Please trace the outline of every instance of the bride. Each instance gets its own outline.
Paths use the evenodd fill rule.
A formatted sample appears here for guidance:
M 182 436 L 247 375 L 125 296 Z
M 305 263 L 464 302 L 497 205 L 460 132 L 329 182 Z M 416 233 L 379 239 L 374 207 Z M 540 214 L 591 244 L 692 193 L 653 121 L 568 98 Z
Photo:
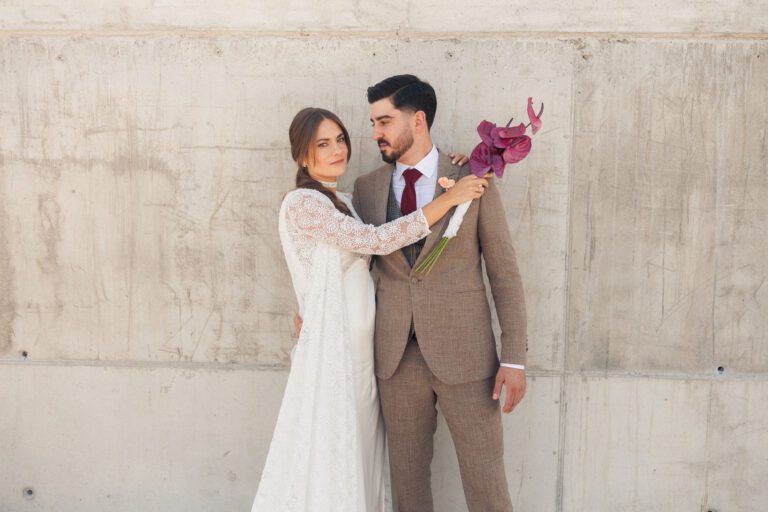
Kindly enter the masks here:
M 344 173 L 351 154 L 347 130 L 335 114 L 320 108 L 305 108 L 294 117 L 289 130 L 292 156 L 297 163 L 296 189 L 286 195 L 279 211 L 279 234 L 303 321 L 274 434 L 253 506 L 252 512 L 385 512 L 391 510 L 384 428 L 380 413 L 373 363 L 373 338 L 375 307 L 374 285 L 368 271 L 371 254 L 389 254 L 430 234 L 429 227 L 459 203 L 482 196 L 487 180 L 469 175 L 423 208 L 379 227 L 363 224 L 354 211 L 350 195 L 336 191 L 336 181 Z

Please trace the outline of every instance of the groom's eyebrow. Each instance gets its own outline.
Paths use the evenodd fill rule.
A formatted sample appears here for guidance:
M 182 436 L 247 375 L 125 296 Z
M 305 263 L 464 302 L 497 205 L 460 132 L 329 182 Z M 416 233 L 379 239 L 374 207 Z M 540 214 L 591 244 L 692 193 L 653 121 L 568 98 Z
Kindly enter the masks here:
M 370 119 L 371 122 L 379 121 L 383 119 L 392 119 L 393 117 L 393 116 L 385 114 L 386 115 L 382 115 L 375 118 Z

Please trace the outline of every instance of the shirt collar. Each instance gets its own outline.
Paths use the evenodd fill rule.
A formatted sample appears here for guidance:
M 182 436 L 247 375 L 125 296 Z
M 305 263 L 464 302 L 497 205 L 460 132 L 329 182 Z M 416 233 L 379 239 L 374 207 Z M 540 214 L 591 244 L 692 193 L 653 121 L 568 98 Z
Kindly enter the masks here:
M 398 161 L 396 163 L 393 175 L 395 179 L 400 179 L 404 171 L 411 168 L 414 168 L 430 179 L 437 170 L 439 159 L 439 153 L 436 147 L 433 144 L 431 151 L 421 160 L 415 166 L 408 166 Z

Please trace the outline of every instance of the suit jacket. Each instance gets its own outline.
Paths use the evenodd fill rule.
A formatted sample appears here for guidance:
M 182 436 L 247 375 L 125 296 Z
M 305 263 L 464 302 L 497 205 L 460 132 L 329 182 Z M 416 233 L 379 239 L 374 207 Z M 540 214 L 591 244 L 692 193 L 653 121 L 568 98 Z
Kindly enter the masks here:
M 522 284 L 499 191 L 492 179 L 482 198 L 471 203 L 457 236 L 450 241 L 430 275 L 425 278 L 414 270 L 441 238 L 454 209 L 431 227 L 431 231 L 413 269 L 400 249 L 386 256 L 376 256 L 373 261 L 373 277 L 376 284 L 376 317 L 374 343 L 376 376 L 385 379 L 391 377 L 397 369 L 407 344 L 412 320 L 422 355 L 433 374 L 444 383 L 455 384 L 480 380 L 494 375 L 499 367 L 489 305 L 487 300 L 481 258 L 484 262 L 501 329 L 501 361 L 525 365 L 527 346 L 525 303 Z M 380 226 L 386 222 L 387 199 L 392 185 L 393 164 L 388 164 L 357 178 L 354 187 L 353 202 L 356 210 L 364 222 Z M 439 177 L 460 178 L 470 173 L 468 166 L 455 167 L 448 156 L 440 153 L 438 168 Z M 439 184 L 435 191 L 435 198 L 443 192 Z

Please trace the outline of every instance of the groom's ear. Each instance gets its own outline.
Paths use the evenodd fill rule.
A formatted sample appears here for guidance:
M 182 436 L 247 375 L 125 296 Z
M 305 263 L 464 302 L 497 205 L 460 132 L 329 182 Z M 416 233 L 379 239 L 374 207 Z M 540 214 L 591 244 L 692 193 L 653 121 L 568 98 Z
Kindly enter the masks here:
M 414 113 L 413 122 L 414 120 L 414 127 L 416 130 L 429 132 L 429 128 L 426 119 L 426 115 L 424 111 L 419 110 Z

